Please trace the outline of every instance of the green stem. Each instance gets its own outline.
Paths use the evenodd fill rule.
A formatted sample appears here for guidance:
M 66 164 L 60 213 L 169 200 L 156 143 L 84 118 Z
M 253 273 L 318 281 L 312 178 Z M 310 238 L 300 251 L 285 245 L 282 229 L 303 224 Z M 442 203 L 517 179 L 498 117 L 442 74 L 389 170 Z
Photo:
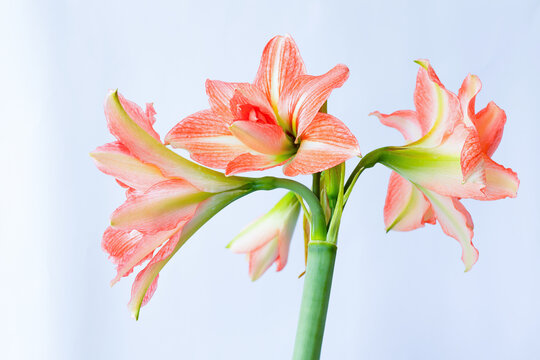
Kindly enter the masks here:
M 345 204 L 357 180 L 360 175 L 365 169 L 373 167 L 379 160 L 381 156 L 387 151 L 387 147 L 383 147 L 372 151 L 361 158 L 361 159 L 347 180 L 345 184 L 344 191 L 345 194 L 344 199 Z
M 293 180 L 273 177 L 263 177 L 255 180 L 253 184 L 257 190 L 272 190 L 276 188 L 283 188 L 294 192 L 303 198 L 309 206 L 312 220 L 311 239 L 323 241 L 326 239 L 326 222 L 324 214 L 318 198 L 309 188 L 302 184 Z
M 320 355 L 328 306 L 331 288 L 333 272 L 335 261 L 337 246 L 333 243 L 325 241 L 311 241 L 308 246 L 308 256 L 303 294 L 294 350 L 293 360 L 318 360 Z

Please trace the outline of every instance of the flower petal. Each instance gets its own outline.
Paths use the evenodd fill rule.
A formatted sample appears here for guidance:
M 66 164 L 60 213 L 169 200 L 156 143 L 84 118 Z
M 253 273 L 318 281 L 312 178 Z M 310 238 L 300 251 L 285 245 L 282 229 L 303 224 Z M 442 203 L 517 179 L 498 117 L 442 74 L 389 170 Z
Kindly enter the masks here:
M 223 118 L 229 125 L 233 119 L 233 114 L 231 113 L 230 102 L 237 88 L 242 85 L 250 85 L 247 83 L 231 83 L 215 80 L 206 80 L 206 92 L 209 97 L 209 101 L 212 111 Z
M 140 106 L 133 102 L 124 98 L 121 94 L 118 94 L 118 98 L 123 108 L 131 119 L 137 123 L 141 128 L 157 140 L 160 141 L 159 133 L 158 135 L 153 128 L 153 124 L 155 123 L 155 111 L 152 103 L 147 103 L 145 112 Z
M 288 155 L 280 156 L 276 156 L 270 155 L 245 153 L 239 156 L 233 160 L 227 165 L 225 173 L 227 175 L 231 175 L 243 172 L 264 170 L 270 168 L 284 164 L 288 160 L 289 156 Z
M 345 161 L 352 157 L 360 155 L 359 145 L 355 137 L 345 125 L 338 119 L 328 114 L 318 113 L 301 137 L 300 146 L 295 157 L 286 165 L 283 170 L 285 175 L 290 176 L 295 176 L 299 174 L 310 174 L 328 169 Z
M 483 164 L 483 156 L 478 146 L 474 146 L 471 136 L 476 134 L 473 130 L 461 123 L 455 128 L 453 133 L 446 137 L 442 144 L 434 148 L 415 146 L 408 146 L 388 149 L 380 158 L 380 162 L 398 173 L 405 178 L 414 183 L 445 196 L 453 196 L 463 198 L 486 199 L 484 191 L 486 186 L 485 170 Z
M 231 133 L 249 148 L 259 153 L 271 155 L 277 155 L 292 154 L 295 149 L 292 143 L 287 137 L 280 126 L 271 124 L 267 124 L 250 121 L 235 121 L 230 128 Z
M 497 148 L 502 138 L 504 127 L 506 120 L 506 113 L 493 102 L 490 102 L 486 107 L 477 113 L 473 120 L 481 142 L 483 150 L 490 158 Z
M 274 109 L 276 109 L 282 92 L 291 80 L 300 75 L 305 74 L 305 67 L 296 44 L 290 35 L 273 37 L 264 48 L 259 68 L 254 83 L 259 88 L 260 88 L 269 100 Z
M 369 115 L 377 116 L 382 124 L 396 129 L 401 132 L 407 142 L 413 142 L 419 139 L 426 134 L 429 129 L 422 129 L 423 123 L 419 121 L 416 112 L 411 110 L 400 110 L 388 115 L 382 114 L 377 111 L 370 113 Z
M 426 135 L 415 144 L 421 144 L 424 146 L 435 146 L 439 145 L 444 137 L 453 131 L 454 126 L 462 119 L 461 105 L 456 95 L 447 90 L 442 84 L 427 60 L 418 60 L 416 62 L 422 66 L 418 72 L 414 100 L 419 122 L 421 122 L 423 129 L 429 129 Z
M 277 122 L 274 111 L 265 94 L 260 89 L 253 85 L 249 84 L 244 84 L 237 88 L 230 102 L 230 106 L 234 119 L 239 120 L 250 120 L 250 111 L 256 111 L 261 115 L 262 119 L 258 119 L 258 122 L 273 124 L 277 124 Z
M 90 154 L 94 160 L 99 170 L 106 174 L 114 177 L 119 181 L 127 186 L 143 192 L 155 184 L 162 181 L 166 180 L 159 169 L 153 165 L 144 163 L 132 156 L 127 148 L 119 142 L 114 142 L 99 147 Z
M 242 185 L 244 181 L 237 178 L 227 178 L 222 174 L 212 170 L 203 167 L 183 158 L 166 147 L 159 141 L 147 132 L 132 119 L 124 109 L 117 92 L 112 90 L 106 98 L 105 111 L 110 132 L 125 146 L 129 149 L 130 153 L 144 163 L 149 163 L 158 167 L 165 176 L 172 177 L 178 177 L 186 179 L 200 189 L 207 191 L 222 191 L 234 188 Z
M 158 251 L 144 269 L 138 273 L 132 287 L 131 294 L 131 298 L 128 306 L 134 318 L 138 319 L 140 307 L 146 305 L 156 291 L 159 272 L 168 261 L 173 254 L 180 240 L 181 232 L 178 232 Z
M 296 78 L 285 88 L 278 104 L 279 118 L 283 120 L 287 118 L 288 124 L 288 130 L 291 130 L 298 138 L 301 137 L 319 111 L 321 107 L 330 95 L 333 89 L 341 87 L 348 78 L 349 74 L 349 70 L 345 65 L 339 64 L 325 74 L 319 76 L 303 75 Z
M 116 228 L 127 231 L 135 229 L 141 232 L 149 234 L 154 234 L 162 231 L 175 229 L 181 221 L 189 220 L 192 217 L 196 210 L 198 203 L 208 198 L 213 194 L 201 192 L 185 181 L 177 179 L 178 180 L 170 180 L 158 183 L 142 194 L 133 196 L 127 199 L 125 203 L 115 210 L 111 217 L 111 225 Z
M 254 281 L 258 279 L 277 259 L 279 256 L 279 239 L 277 235 L 276 236 L 259 248 L 249 253 L 248 257 L 249 261 L 249 274 L 250 278 Z
M 188 150 L 192 159 L 204 165 L 215 168 L 224 169 L 230 161 L 249 150 L 242 142 L 235 138 L 229 129 L 229 124 L 223 120 L 220 116 L 215 114 L 213 110 L 203 110 L 187 117 L 173 127 L 165 137 L 166 144 L 170 144 L 176 148 L 182 148 Z
M 421 190 L 431 203 L 436 217 L 445 233 L 454 238 L 462 245 L 462 260 L 466 267 L 465 271 L 469 271 L 476 262 L 478 258 L 478 250 L 472 245 L 473 231 L 474 227 L 471 216 L 462 204 L 455 198 L 443 196 L 423 188 Z
M 469 74 L 465 79 L 458 93 L 458 97 L 460 101 L 464 121 L 466 125 L 470 127 L 474 126 L 473 121 L 475 114 L 475 99 L 477 95 L 481 88 L 481 83 L 478 77 L 474 75 Z
M 426 199 L 422 192 L 416 188 L 413 184 L 394 172 L 392 172 L 389 182 L 387 195 L 384 210 L 384 219 L 386 231 L 394 230 L 399 231 L 409 231 L 423 226 L 426 222 L 434 224 L 435 220 L 432 215 L 431 205 Z
M 498 164 L 489 158 L 484 159 L 486 178 L 486 188 L 485 190 L 486 198 L 481 200 L 495 200 L 507 197 L 513 198 L 517 196 L 517 192 L 520 182 L 515 172 Z

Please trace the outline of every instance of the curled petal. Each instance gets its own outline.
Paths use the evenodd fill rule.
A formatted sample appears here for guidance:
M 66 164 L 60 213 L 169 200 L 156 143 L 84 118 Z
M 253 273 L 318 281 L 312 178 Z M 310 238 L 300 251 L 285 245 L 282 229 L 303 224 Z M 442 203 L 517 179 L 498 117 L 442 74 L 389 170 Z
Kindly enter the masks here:
M 132 196 L 111 215 L 111 226 L 125 231 L 135 229 L 141 232 L 149 234 L 154 234 L 162 231 L 175 229 L 181 221 L 189 220 L 193 215 L 199 203 L 213 194 L 201 192 L 185 181 L 177 179 L 165 181 L 157 184 L 142 194 Z
M 258 88 L 262 90 L 273 107 L 277 108 L 278 101 L 284 88 L 290 83 L 290 81 L 300 75 L 305 74 L 305 67 L 297 46 L 290 35 L 273 37 L 264 48 L 259 68 L 254 83 Z
M 230 130 L 234 136 L 245 144 L 249 148 L 257 152 L 270 155 L 278 155 L 291 154 L 295 151 L 293 144 L 287 137 L 280 126 L 272 124 L 266 124 L 249 121 L 236 121 L 231 125 Z
M 249 84 L 245 84 L 237 88 L 230 102 L 231 111 L 235 119 L 242 120 L 258 120 L 258 122 L 273 124 L 277 124 L 275 115 L 273 109 L 266 96 L 260 89 L 253 85 Z M 256 115 L 256 119 L 252 119 L 253 115 Z
M 377 111 L 370 113 L 369 115 L 377 116 L 382 124 L 396 129 L 401 132 L 407 142 L 413 142 L 419 139 L 425 135 L 429 129 L 423 128 L 424 123 L 420 122 L 415 111 L 407 110 L 400 110 L 388 115 L 382 114 Z
M 426 222 L 434 225 L 435 221 L 430 204 L 420 190 L 419 190 L 411 183 L 393 171 L 390 178 L 386 200 L 384 208 L 384 219 L 386 230 L 408 231 L 416 229 L 423 226 Z
M 513 198 L 517 196 L 517 192 L 520 182 L 515 172 L 498 164 L 489 158 L 484 159 L 486 179 L 486 190 L 485 188 L 486 198 L 480 200 L 495 200 L 507 197 Z
M 212 111 L 216 114 L 222 117 L 223 120 L 229 124 L 233 121 L 233 115 L 231 112 L 230 103 L 237 88 L 242 85 L 249 85 L 246 83 L 231 83 L 215 80 L 206 80 L 206 92 L 209 97 L 209 101 Z
M 119 142 L 114 142 L 99 147 L 90 154 L 94 160 L 99 170 L 106 174 L 114 177 L 120 182 L 126 186 L 140 191 L 144 191 L 155 184 L 162 181 L 167 180 L 156 166 L 142 162 L 138 159 L 132 156 L 127 148 Z
M 166 143 L 171 145 L 176 148 L 182 148 L 188 150 L 192 158 L 200 163 L 210 167 L 222 169 L 226 168 L 227 164 L 240 155 L 249 150 L 242 142 L 235 138 L 229 129 L 229 124 L 212 110 L 204 110 L 191 115 L 184 119 L 171 129 L 165 138 Z
M 153 125 L 155 122 L 155 111 L 152 103 L 147 103 L 145 112 L 140 106 L 133 102 L 124 98 L 121 94 L 118 94 L 118 98 L 124 109 L 130 118 L 134 121 L 146 132 L 160 142 L 159 134 L 153 129 Z
M 469 271 L 476 262 L 478 258 L 478 250 L 472 245 L 473 231 L 473 224 L 471 216 L 462 204 L 456 198 L 446 197 L 429 190 L 420 188 L 431 203 L 435 215 L 445 233 L 455 239 L 461 244 L 462 250 L 462 260 L 465 265 L 465 271 Z
M 479 135 L 483 150 L 490 158 L 497 148 L 502 138 L 504 127 L 506 120 L 506 113 L 493 102 L 490 102 L 486 107 L 477 113 L 473 120 L 477 131 Z
M 284 168 L 284 174 L 288 176 L 295 176 L 299 174 L 310 174 L 322 171 L 337 165 L 355 156 L 361 155 L 357 140 L 347 127 L 338 119 L 328 114 L 318 113 L 302 136 L 299 149 L 294 157 Z
M 416 87 L 414 95 L 414 101 L 418 118 L 422 125 L 422 128 L 429 129 L 426 135 L 416 143 L 425 146 L 436 146 L 440 144 L 444 137 L 452 132 L 456 124 L 462 120 L 462 115 L 460 102 L 456 95 L 447 90 L 442 84 L 427 60 L 417 60 L 421 67 L 418 72 Z
M 288 130 L 291 130 L 297 137 L 297 139 L 301 137 L 324 103 L 328 98 L 333 90 L 342 86 L 349 76 L 349 69 L 344 65 L 339 64 L 325 74 L 319 76 L 303 75 L 294 79 L 284 91 L 278 104 L 279 118 L 288 120 Z
M 474 126 L 473 122 L 475 115 L 475 99 L 477 95 L 481 88 L 481 83 L 478 77 L 474 75 L 469 74 L 465 79 L 458 93 L 458 97 L 460 101 L 463 115 L 463 119 L 466 125 L 470 127 Z
M 145 163 L 149 163 L 158 167 L 165 176 L 170 177 L 177 177 L 186 179 L 200 189 L 207 191 L 221 191 L 240 186 L 245 182 L 241 179 L 227 178 L 219 173 L 203 167 L 183 158 L 166 147 L 162 143 L 147 132 L 132 119 L 124 109 L 117 92 L 112 90 L 106 98 L 105 111 L 110 132 L 127 148 L 132 155 Z
M 263 170 L 266 169 L 281 165 L 287 161 L 289 157 L 288 155 L 277 156 L 261 154 L 256 154 L 246 153 L 239 156 L 230 162 L 227 166 L 225 171 L 226 175 L 231 175 L 243 172 Z

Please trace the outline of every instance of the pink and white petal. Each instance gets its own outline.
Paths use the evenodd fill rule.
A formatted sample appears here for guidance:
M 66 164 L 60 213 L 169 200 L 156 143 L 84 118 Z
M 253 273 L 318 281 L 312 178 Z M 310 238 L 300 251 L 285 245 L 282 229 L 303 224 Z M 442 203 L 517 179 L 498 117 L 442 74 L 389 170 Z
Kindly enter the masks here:
M 233 160 L 227 165 L 225 173 L 227 175 L 231 175 L 243 172 L 263 170 L 281 165 L 288 161 L 289 156 L 275 156 L 262 154 L 258 154 L 244 153 Z
M 290 35 L 273 37 L 264 48 L 259 68 L 254 83 L 264 93 L 274 109 L 277 109 L 277 105 L 284 88 L 297 76 L 305 74 L 305 66 L 300 54 L 298 47 Z
M 423 123 L 419 122 L 416 112 L 411 110 L 400 110 L 388 115 L 376 111 L 369 114 L 372 115 L 377 116 L 382 124 L 396 129 L 401 132 L 407 142 L 410 143 L 419 139 L 425 135 L 429 129 L 422 128 Z
M 469 74 L 465 79 L 458 93 L 458 97 L 460 101 L 463 115 L 463 119 L 465 123 L 469 128 L 474 126 L 473 122 L 475 115 L 475 100 L 476 96 L 480 90 L 482 85 L 478 77 L 474 75 Z
M 279 257 L 279 236 L 277 235 L 265 244 L 257 249 L 249 253 L 248 257 L 249 261 L 249 274 L 250 278 L 254 281 L 258 279 Z
M 109 130 L 121 143 L 127 147 L 132 155 L 145 163 L 149 163 L 158 167 L 165 176 L 170 177 L 176 177 L 187 179 L 201 190 L 217 192 L 231 189 L 242 185 L 245 181 L 235 178 L 227 178 L 223 175 L 213 170 L 207 169 L 184 158 L 175 153 L 149 134 L 132 119 L 127 113 L 120 102 L 117 91 L 111 91 L 106 99 L 105 109 Z
M 132 287 L 131 294 L 131 298 L 128 306 L 134 318 L 138 319 L 140 307 L 146 305 L 155 292 L 160 271 L 173 255 L 180 240 L 181 231 L 179 231 L 158 251 L 144 269 L 138 273 Z
M 258 119 L 258 121 L 270 124 L 277 124 L 276 117 L 273 108 L 265 94 L 260 89 L 254 85 L 248 84 L 243 84 L 237 88 L 230 102 L 230 106 L 234 119 L 239 120 L 251 120 L 250 114 L 252 110 L 258 110 L 260 116 L 262 113 L 262 119 Z
M 155 123 L 155 111 L 152 103 L 147 103 L 145 112 L 140 106 L 133 102 L 125 98 L 120 94 L 118 94 L 119 101 L 126 112 L 130 118 L 134 120 L 141 128 L 157 140 L 160 141 L 159 133 L 158 135 L 153 128 L 153 124 Z
M 342 86 L 349 76 L 349 70 L 347 66 L 340 64 L 324 74 L 319 76 L 303 75 L 296 78 L 285 88 L 278 104 L 279 119 L 288 121 L 288 129 L 292 131 L 297 137 L 297 139 L 301 137 L 333 90 Z
M 111 225 L 115 228 L 126 231 L 135 229 L 146 234 L 154 234 L 159 232 L 176 228 L 181 221 L 189 220 L 195 212 L 199 203 L 213 194 L 201 192 L 185 181 L 177 179 L 162 182 L 155 185 L 142 194 L 133 196 L 127 199 L 126 202 L 114 211 L 111 217 Z
M 113 285 L 118 282 L 121 278 L 129 275 L 132 271 L 134 267 L 140 264 L 153 255 L 154 251 L 179 231 L 187 221 L 181 221 L 177 226 L 177 227 L 171 230 L 163 231 L 153 234 L 144 234 L 134 247 L 122 255 L 118 264 L 116 277 L 112 280 L 111 285 Z
M 491 157 L 497 148 L 502 138 L 505 122 L 506 124 L 506 113 L 493 102 L 490 102 L 486 107 L 477 113 L 473 120 L 481 142 L 483 151 L 490 157 Z
M 495 200 L 509 197 L 513 198 L 516 197 L 520 182 L 516 173 L 512 169 L 506 168 L 490 159 L 486 157 L 485 162 L 486 183 L 485 198 L 477 198 L 480 200 Z
M 483 165 L 483 155 L 470 143 L 466 145 L 470 134 L 475 132 L 461 123 L 455 129 L 439 146 L 433 148 L 416 146 L 411 146 L 399 148 L 394 148 L 385 153 L 380 161 L 385 165 L 398 173 L 405 178 L 414 183 L 443 195 L 464 198 L 472 198 L 485 197 L 484 190 L 486 186 L 485 171 Z
M 423 129 L 429 129 L 424 137 L 417 142 L 425 146 L 435 146 L 439 145 L 444 137 L 453 131 L 455 125 L 462 120 L 463 117 L 459 100 L 456 95 L 447 90 L 442 84 L 427 60 L 418 60 L 417 62 L 421 67 L 418 72 L 414 100 L 419 122 L 421 123 Z
M 421 189 L 431 203 L 436 217 L 444 232 L 455 239 L 461 244 L 462 250 L 462 260 L 465 265 L 465 271 L 469 271 L 476 262 L 478 258 L 478 252 L 472 243 L 473 233 L 474 226 L 470 215 L 460 201 L 455 198 L 442 196 L 432 191 L 425 189 Z
M 277 260 L 276 271 L 280 271 L 284 268 L 287 263 L 288 259 L 288 254 L 291 242 L 298 218 L 300 210 L 300 203 L 296 201 L 296 204 L 288 209 L 289 213 L 285 223 L 279 234 L 278 255 L 279 253 Z
M 135 230 L 127 231 L 118 230 L 110 226 L 104 232 L 102 240 L 102 247 L 104 251 L 108 253 L 109 256 L 115 264 L 118 264 L 125 255 L 131 252 L 134 247 L 141 241 L 143 234 Z
M 167 179 L 156 166 L 142 162 L 131 154 L 127 148 L 119 142 L 114 142 L 99 147 L 90 154 L 99 170 L 108 175 L 115 177 L 123 186 L 133 188 L 139 191 L 144 191 L 155 184 Z
M 211 110 L 203 110 L 187 117 L 173 127 L 165 137 L 165 142 L 176 148 L 182 148 L 188 150 L 192 158 L 196 161 L 206 166 L 222 169 L 226 168 L 227 164 L 240 155 L 249 150 L 242 142 L 235 138 L 229 129 L 229 125 L 225 122 Z
M 318 113 L 315 118 L 304 132 L 301 138 L 299 149 L 294 157 L 284 168 L 284 174 L 288 176 L 295 176 L 299 174 L 310 174 L 330 168 L 360 154 L 359 146 L 357 140 L 347 127 L 338 119 L 328 114 Z
M 423 226 L 426 222 L 433 223 L 434 219 L 432 213 L 431 206 L 421 191 L 416 188 L 413 184 L 393 171 L 390 177 L 384 209 L 384 221 L 387 232 L 391 230 L 402 231 L 408 231 L 416 229 Z
M 212 111 L 216 114 L 220 116 L 223 120 L 229 124 L 233 121 L 233 115 L 231 112 L 230 103 L 237 88 L 242 85 L 250 85 L 247 83 L 232 83 L 215 80 L 206 80 L 206 92 L 209 97 L 209 101 Z
M 231 125 L 230 130 L 234 136 L 250 149 L 263 154 L 274 155 L 292 154 L 295 149 L 292 143 L 285 134 L 280 126 L 272 124 L 267 124 L 250 121 L 236 121 Z

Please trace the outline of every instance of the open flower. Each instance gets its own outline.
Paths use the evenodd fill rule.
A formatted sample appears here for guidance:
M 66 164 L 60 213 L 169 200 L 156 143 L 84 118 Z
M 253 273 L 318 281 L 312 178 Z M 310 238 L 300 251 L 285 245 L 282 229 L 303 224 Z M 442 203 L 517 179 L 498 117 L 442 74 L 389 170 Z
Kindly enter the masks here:
M 374 111 L 383 124 L 398 129 L 409 143 L 405 146 L 388 148 L 382 153 L 379 161 L 395 171 L 391 174 L 384 212 L 386 230 L 408 231 L 422 226 L 426 223 L 434 224 L 437 220 L 445 233 L 459 241 L 462 247 L 462 259 L 468 271 L 478 259 L 478 252 L 472 244 L 473 224 L 471 216 L 460 202 L 460 198 L 471 198 L 481 200 L 493 200 L 516 196 L 519 183 L 516 173 L 494 162 L 491 158 L 501 139 L 506 117 L 505 112 L 492 102 L 484 109 L 475 114 L 475 98 L 481 86 L 479 79 L 473 75 L 467 76 L 457 96 L 443 86 L 427 60 L 419 60 L 420 68 L 418 73 L 414 99 L 416 111 L 405 110 L 386 115 Z
M 176 251 L 189 237 L 200 223 L 205 221 L 221 208 L 247 192 L 240 188 L 246 184 L 245 180 L 233 177 L 226 177 L 222 174 L 202 167 L 183 158 L 164 146 L 153 128 L 155 112 L 151 104 L 147 104 L 145 111 L 134 103 L 127 100 L 115 91 L 106 96 L 105 111 L 110 132 L 119 140 L 99 147 L 91 154 L 98 168 L 103 172 L 116 178 L 119 184 L 127 188 L 125 203 L 115 210 L 111 217 L 111 225 L 104 233 L 102 246 L 117 266 L 117 276 L 112 280 L 112 284 L 131 273 L 136 265 L 149 261 L 145 268 L 138 273 L 132 288 L 132 294 L 129 307 L 136 318 L 141 306 L 147 303 L 156 289 L 159 271 Z
M 337 118 L 319 111 L 333 89 L 340 87 L 348 79 L 349 69 L 343 65 L 337 65 L 325 74 L 318 76 L 307 75 L 304 64 L 296 44 L 290 36 L 276 36 L 266 45 L 254 83 L 230 83 L 212 80 L 206 81 L 206 91 L 209 97 L 210 109 L 195 113 L 182 120 L 165 136 L 166 143 L 189 151 L 193 159 L 207 166 L 226 170 L 227 175 L 241 172 L 265 169 L 284 164 L 284 173 L 289 176 L 314 173 L 327 169 L 359 154 L 359 147 L 356 139 L 345 125 Z
M 248 254 L 249 268 L 249 274 L 252 280 L 257 280 L 275 261 L 277 264 L 277 271 L 282 270 L 287 263 L 289 247 L 290 243 L 298 217 L 300 209 L 300 204 L 295 194 L 290 191 L 267 213 L 243 229 L 227 246 L 234 252 Z

